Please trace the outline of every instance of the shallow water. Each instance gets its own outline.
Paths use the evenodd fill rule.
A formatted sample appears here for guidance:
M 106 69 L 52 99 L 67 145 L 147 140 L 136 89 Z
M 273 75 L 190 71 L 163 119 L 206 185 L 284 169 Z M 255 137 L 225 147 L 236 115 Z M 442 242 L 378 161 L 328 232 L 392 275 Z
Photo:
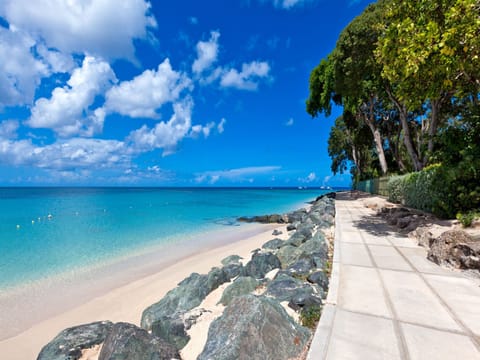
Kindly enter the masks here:
M 319 189 L 210 189 L 123 188 L 0 188 L 0 289 L 7 289 L 66 273 L 70 273 L 105 264 L 160 248 L 164 245 L 179 244 L 187 245 L 201 238 L 197 235 L 240 224 L 235 221 L 237 217 L 289 211 L 325 192 Z

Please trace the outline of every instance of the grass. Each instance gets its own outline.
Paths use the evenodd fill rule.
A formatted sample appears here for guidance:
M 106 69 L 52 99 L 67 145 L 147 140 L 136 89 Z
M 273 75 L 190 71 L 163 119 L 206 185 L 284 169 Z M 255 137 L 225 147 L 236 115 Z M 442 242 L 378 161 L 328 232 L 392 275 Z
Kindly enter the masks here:
M 302 310 L 301 314 L 300 315 L 300 320 L 303 326 L 307 327 L 311 329 L 315 329 L 320 319 L 321 313 L 322 313 L 322 309 L 320 305 L 316 306 L 312 306 Z

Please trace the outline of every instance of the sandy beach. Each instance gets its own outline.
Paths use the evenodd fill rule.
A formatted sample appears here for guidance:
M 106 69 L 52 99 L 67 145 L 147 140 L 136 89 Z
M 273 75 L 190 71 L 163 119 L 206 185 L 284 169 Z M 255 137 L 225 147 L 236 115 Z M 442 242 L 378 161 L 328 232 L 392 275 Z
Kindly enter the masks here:
M 229 255 L 236 254 L 249 260 L 252 250 L 260 247 L 265 242 L 273 238 L 272 231 L 277 228 L 286 232 L 282 226 L 252 224 L 233 228 L 217 233 L 213 240 L 185 249 L 173 253 L 163 250 L 163 256 L 150 254 L 113 265 L 102 273 L 98 279 L 92 279 L 92 274 L 86 276 L 90 281 L 81 281 L 75 284 L 64 282 L 57 286 L 53 283 L 38 299 L 22 299 L 28 292 L 0 297 L 1 330 L 0 353 L 3 359 L 15 360 L 35 359 L 41 348 L 62 330 L 68 327 L 100 320 L 121 321 L 139 325 L 142 312 L 145 308 L 159 300 L 179 282 L 193 272 L 206 273 L 214 266 L 219 266 L 222 259 Z M 15 336 L 7 335 L 12 333 L 10 327 L 15 328 Z

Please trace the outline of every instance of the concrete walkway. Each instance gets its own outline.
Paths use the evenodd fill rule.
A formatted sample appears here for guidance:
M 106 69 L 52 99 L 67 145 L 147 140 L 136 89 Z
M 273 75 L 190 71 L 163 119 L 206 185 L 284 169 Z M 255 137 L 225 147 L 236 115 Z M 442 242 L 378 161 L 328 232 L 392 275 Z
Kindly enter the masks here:
M 417 246 L 413 240 L 391 231 L 380 218 L 375 216 L 375 212 L 365 207 L 362 199 L 353 200 L 348 192 L 337 195 L 336 208 L 336 226 L 334 260 L 329 295 L 308 356 L 308 360 L 331 359 L 410 359 L 414 360 L 437 359 L 480 359 L 480 291 L 479 282 L 465 277 L 461 273 L 444 269 L 427 260 L 425 249 Z

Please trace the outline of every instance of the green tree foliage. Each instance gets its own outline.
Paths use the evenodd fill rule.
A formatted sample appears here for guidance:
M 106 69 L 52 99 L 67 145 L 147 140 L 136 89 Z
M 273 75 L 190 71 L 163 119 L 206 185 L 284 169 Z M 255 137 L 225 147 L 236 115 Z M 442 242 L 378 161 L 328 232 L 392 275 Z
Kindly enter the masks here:
M 431 206 L 436 213 L 451 216 L 454 211 L 466 211 L 480 206 L 480 29 L 480 0 L 380 0 L 369 6 L 342 31 L 334 49 L 310 74 L 310 95 L 307 101 L 307 112 L 314 117 L 324 114 L 329 116 L 334 105 L 343 107 L 343 116 L 337 120 L 330 133 L 329 152 L 332 159 L 332 171 L 345 172 L 351 163 L 355 181 L 376 173 L 419 171 L 431 164 L 440 164 L 433 170 L 418 174 L 392 180 L 392 188 L 397 194 L 406 189 L 411 193 L 407 197 L 409 202 L 419 202 L 420 208 Z M 428 199 L 433 193 L 436 200 L 430 204 Z

